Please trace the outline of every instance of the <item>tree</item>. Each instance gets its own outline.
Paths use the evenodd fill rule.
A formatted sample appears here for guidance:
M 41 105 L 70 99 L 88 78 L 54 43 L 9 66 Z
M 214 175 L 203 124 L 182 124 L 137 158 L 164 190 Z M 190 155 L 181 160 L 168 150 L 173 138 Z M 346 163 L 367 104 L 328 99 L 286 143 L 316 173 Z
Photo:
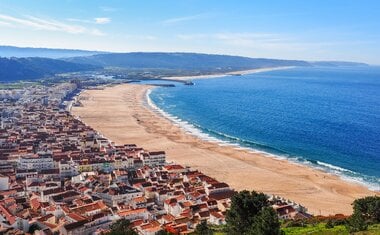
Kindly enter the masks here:
M 348 219 L 347 224 L 347 228 L 350 233 L 355 232 L 357 232 L 367 230 L 368 225 L 366 223 L 363 217 L 360 213 L 355 213 Z
M 257 216 L 256 215 L 255 221 L 250 232 L 251 234 L 260 235 L 279 235 L 281 234 L 280 227 L 280 223 L 277 214 L 272 207 L 264 207 L 260 212 Z
M 213 230 L 210 228 L 209 227 L 206 220 L 203 220 L 202 222 L 197 225 L 195 231 L 193 232 L 197 235 L 211 235 L 213 234 Z
M 227 213 L 226 218 L 228 234 L 248 234 L 251 228 L 254 223 L 257 216 L 264 207 L 268 207 L 269 205 L 268 199 L 266 195 L 262 193 L 258 193 L 254 191 L 250 192 L 245 190 L 234 195 L 231 199 L 231 208 Z
M 172 234 L 164 230 L 161 230 L 154 235 L 170 235 Z
M 364 198 L 356 199 L 353 203 L 353 209 L 354 211 L 352 216 L 348 219 L 347 223 L 347 227 L 350 232 L 355 232 L 362 231 L 367 229 L 369 223 L 376 223 L 380 222 L 380 197 L 376 196 L 369 196 Z
M 40 230 L 41 228 L 36 224 L 32 224 L 29 228 L 28 233 L 33 234 L 35 233 L 33 232 Z
M 110 227 L 111 230 L 109 234 L 108 232 L 108 235 L 139 235 L 131 228 L 131 224 L 130 221 L 124 218 L 113 223 Z
M 356 213 L 362 215 L 363 219 L 375 223 L 376 223 L 380 222 L 380 197 L 376 196 L 369 196 L 364 198 L 356 199 L 353 204 L 354 214 Z
M 327 223 L 325 224 L 325 228 L 329 229 L 334 228 L 335 224 L 334 226 L 334 221 L 332 219 L 328 219 Z

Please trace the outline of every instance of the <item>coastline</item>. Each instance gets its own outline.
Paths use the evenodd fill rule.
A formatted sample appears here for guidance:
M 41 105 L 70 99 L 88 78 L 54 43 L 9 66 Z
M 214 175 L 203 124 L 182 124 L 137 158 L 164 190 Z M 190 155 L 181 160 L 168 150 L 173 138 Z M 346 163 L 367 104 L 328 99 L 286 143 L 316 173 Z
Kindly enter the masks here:
M 187 134 L 192 135 L 204 141 L 210 142 L 222 146 L 229 146 L 239 150 L 243 150 L 255 154 L 259 154 L 268 157 L 287 161 L 291 163 L 312 168 L 330 174 L 337 176 L 343 180 L 350 183 L 359 184 L 377 193 L 380 193 L 380 184 L 366 182 L 359 174 L 347 169 L 317 160 L 310 160 L 299 157 L 290 157 L 274 153 L 264 150 L 260 150 L 250 147 L 241 145 L 234 141 L 242 139 L 221 133 L 216 132 L 217 136 L 208 133 L 204 131 L 203 127 L 192 124 L 182 120 L 182 119 L 165 111 L 154 103 L 150 97 L 151 91 L 157 87 L 148 88 L 145 94 L 145 99 L 144 103 L 146 103 L 147 107 L 162 117 L 170 121 L 174 125 L 179 127 Z M 347 175 L 343 172 L 349 172 L 354 175 Z M 223 141 L 220 137 L 224 138 Z
M 150 109 L 145 104 L 146 94 L 151 87 L 143 85 L 126 84 L 107 88 L 103 90 L 86 90 L 81 95 L 89 98 L 82 102 L 84 107 L 73 107 L 73 114 L 80 117 L 86 123 L 99 131 L 112 140 L 119 144 L 130 143 L 135 143 L 150 150 L 165 150 L 169 160 L 192 167 L 229 184 L 238 191 L 244 189 L 262 191 L 268 194 L 279 195 L 302 204 L 308 208 L 311 213 L 324 215 L 340 213 L 347 214 L 351 213 L 351 203 L 356 198 L 376 194 L 361 185 L 348 183 L 336 176 L 308 167 L 292 163 L 288 161 L 268 157 L 261 153 L 253 153 L 243 149 L 236 149 L 236 146 L 221 146 L 216 143 L 203 141 L 192 135 L 187 134 L 180 128 Z M 102 107 L 101 111 L 98 107 Z
M 222 77 L 230 76 L 243 75 L 251 74 L 255 73 L 266 72 L 271 71 L 289 69 L 297 67 L 295 66 L 282 66 L 278 67 L 275 67 L 261 68 L 246 70 L 236 71 L 224 73 L 216 74 L 205 75 L 185 76 L 162 77 L 162 79 L 169 80 L 176 80 L 185 81 L 195 79 L 206 79 Z

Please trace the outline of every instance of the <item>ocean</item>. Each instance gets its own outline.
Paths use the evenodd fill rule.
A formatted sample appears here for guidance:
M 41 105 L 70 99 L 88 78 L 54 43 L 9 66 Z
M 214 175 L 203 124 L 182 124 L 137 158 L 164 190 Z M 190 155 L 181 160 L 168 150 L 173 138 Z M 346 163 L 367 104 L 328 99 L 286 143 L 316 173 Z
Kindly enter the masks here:
M 260 151 L 271 157 L 284 158 L 296 163 L 303 164 L 337 175 L 346 180 L 357 182 L 365 185 L 371 189 L 380 191 L 380 67 L 371 66 L 367 67 L 302 67 L 237 76 L 230 76 L 218 78 L 193 80 L 194 86 L 178 84 L 174 87 L 156 87 L 148 94 L 151 105 L 191 134 L 196 135 L 204 140 L 217 142 L 221 145 L 230 145 L 256 152 Z

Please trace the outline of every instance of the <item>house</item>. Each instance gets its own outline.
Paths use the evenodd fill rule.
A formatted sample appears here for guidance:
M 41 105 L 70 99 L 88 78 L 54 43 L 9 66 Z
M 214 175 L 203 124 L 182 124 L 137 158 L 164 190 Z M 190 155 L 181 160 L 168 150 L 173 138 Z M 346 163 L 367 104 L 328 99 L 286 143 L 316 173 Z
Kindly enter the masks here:
M 149 167 L 160 166 L 165 165 L 166 161 L 166 156 L 164 151 L 157 151 L 155 152 L 149 152 L 147 153 L 145 152 L 141 154 L 144 165 L 151 166 Z
M 207 184 L 205 188 L 207 195 L 220 193 L 227 192 L 231 190 L 228 184 L 224 183 L 214 182 L 216 183 Z
M 107 188 L 104 187 L 99 189 L 94 192 L 94 196 L 95 195 L 99 197 L 104 201 L 106 205 L 111 207 L 116 205 L 120 203 L 127 203 L 131 201 L 131 200 L 135 198 L 142 197 L 143 193 L 137 189 L 123 184 L 119 184 L 119 185 L 107 187 Z
M 41 156 L 37 155 L 31 155 L 29 156 L 24 156 L 20 157 L 19 162 L 19 167 L 20 169 L 35 170 L 39 171 L 43 169 L 53 169 L 54 167 L 54 163 L 53 159 L 51 155 L 45 155 Z
M 98 214 L 103 211 L 108 209 L 108 207 L 103 203 L 104 202 L 100 200 L 98 201 L 97 201 L 87 204 L 73 208 L 71 208 L 71 212 L 75 213 L 79 215 L 86 216 L 91 216 L 97 214 Z
M 144 196 L 140 196 L 142 197 L 133 198 L 131 202 L 130 201 L 130 205 L 133 207 L 131 208 L 145 208 L 147 205 L 147 200 Z
M 8 190 L 9 188 L 9 177 L 2 174 L 0 174 L 0 191 L 4 190 Z
M 278 217 L 281 219 L 292 219 L 297 213 L 297 211 L 292 207 L 294 206 L 288 205 L 282 205 L 284 206 L 274 207 L 274 208 L 277 213 Z
M 167 213 L 172 215 L 175 216 L 179 216 L 182 211 L 182 209 L 178 202 L 176 198 L 169 198 L 164 201 L 164 208 Z
M 140 219 L 144 220 L 148 220 L 146 219 L 150 218 L 150 214 L 146 208 L 140 208 L 136 209 L 130 209 L 122 210 L 117 212 L 117 215 L 121 217 L 131 221 Z
M 220 212 L 211 212 L 210 215 L 209 221 L 211 224 L 218 225 L 222 225 L 226 223 L 225 218 L 225 216 Z
M 160 223 L 157 221 L 151 221 L 151 222 L 140 225 L 137 228 L 137 232 L 138 230 L 139 234 L 146 235 L 154 235 L 158 232 L 162 230 Z

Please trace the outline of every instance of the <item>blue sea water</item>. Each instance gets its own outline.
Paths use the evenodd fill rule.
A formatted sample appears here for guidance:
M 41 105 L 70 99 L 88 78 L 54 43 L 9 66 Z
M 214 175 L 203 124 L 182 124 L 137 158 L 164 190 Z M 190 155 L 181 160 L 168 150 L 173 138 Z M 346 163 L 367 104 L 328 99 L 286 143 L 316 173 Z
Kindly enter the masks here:
M 300 163 L 315 167 L 338 175 L 346 179 L 362 183 L 375 190 L 380 190 L 380 67 L 350 67 L 338 68 L 318 67 L 299 68 L 266 72 L 240 76 L 231 76 L 212 79 L 194 80 L 195 86 L 187 86 L 178 84 L 174 87 L 161 87 L 153 89 L 149 96 L 156 106 L 185 127 L 193 126 L 192 132 L 203 138 L 216 139 L 242 147 L 262 151 Z

